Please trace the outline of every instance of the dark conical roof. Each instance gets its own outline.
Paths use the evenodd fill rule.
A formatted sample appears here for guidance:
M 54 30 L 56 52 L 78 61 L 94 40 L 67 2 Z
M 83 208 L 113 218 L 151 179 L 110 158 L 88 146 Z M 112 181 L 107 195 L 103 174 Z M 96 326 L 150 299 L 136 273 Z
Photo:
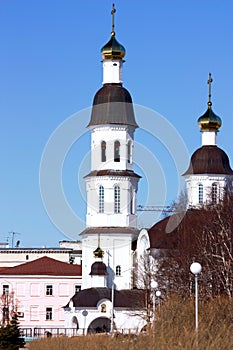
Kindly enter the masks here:
M 90 275 L 95 276 L 93 275 L 98 276 L 103 276 L 108 274 L 107 271 L 106 265 L 101 261 L 99 261 L 94 263 L 93 263 L 91 267 L 91 270 Z
M 94 98 L 92 111 L 91 115 L 91 119 L 88 125 L 88 127 L 97 125 L 112 124 L 129 125 L 137 128 L 138 126 L 135 120 L 134 112 L 133 108 L 132 99 L 128 90 L 123 87 L 122 84 L 113 84 L 106 84 L 99 90 L 97 92 Z
M 203 146 L 194 152 L 191 158 L 190 165 L 188 169 L 183 175 L 196 174 L 220 174 L 233 175 L 233 172 L 230 165 L 229 159 L 226 153 L 221 149 L 216 146 Z

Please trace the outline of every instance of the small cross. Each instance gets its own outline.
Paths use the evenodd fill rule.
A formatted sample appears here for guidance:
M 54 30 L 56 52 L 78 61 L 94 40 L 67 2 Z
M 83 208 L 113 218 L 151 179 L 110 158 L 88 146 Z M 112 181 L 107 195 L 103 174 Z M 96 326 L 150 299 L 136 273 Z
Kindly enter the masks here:
M 113 2 L 112 7 L 111 13 L 112 17 L 112 33 L 111 33 L 114 37 L 115 33 L 114 28 L 115 27 L 114 22 L 114 15 L 116 12 L 116 10 Z
M 211 73 L 209 73 L 209 78 L 207 82 L 209 86 L 209 93 L 208 98 L 209 96 L 208 106 L 211 106 L 212 105 L 211 100 L 211 84 L 213 81 Z

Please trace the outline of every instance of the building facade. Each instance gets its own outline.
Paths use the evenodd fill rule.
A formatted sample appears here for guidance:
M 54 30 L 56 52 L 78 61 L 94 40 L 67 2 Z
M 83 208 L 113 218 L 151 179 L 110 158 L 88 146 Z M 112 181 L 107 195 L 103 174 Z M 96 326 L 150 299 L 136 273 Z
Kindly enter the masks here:
M 16 267 L 0 268 L 0 288 L 1 294 L 0 321 L 3 326 L 10 320 L 14 311 L 18 316 L 21 328 L 27 328 L 32 330 L 32 334 L 36 334 L 35 329 L 43 328 L 45 332 L 47 329 L 64 328 L 64 306 L 72 295 L 80 290 L 82 282 L 81 269 L 80 265 L 66 263 L 47 257 L 43 257 L 36 260 L 15 266 Z

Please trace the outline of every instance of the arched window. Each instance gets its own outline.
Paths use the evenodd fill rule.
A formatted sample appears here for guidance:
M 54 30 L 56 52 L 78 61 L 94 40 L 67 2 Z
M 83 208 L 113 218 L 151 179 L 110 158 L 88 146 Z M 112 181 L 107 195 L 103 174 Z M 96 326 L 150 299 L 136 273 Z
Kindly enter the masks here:
M 104 188 L 101 184 L 101 186 L 99 186 L 99 213 L 104 213 Z
M 212 186 L 212 204 L 216 204 L 217 202 L 218 192 L 218 188 L 217 183 L 213 183 Z
M 121 267 L 122 266 L 118 265 L 116 267 L 116 276 L 121 276 Z
M 198 202 L 199 204 L 203 204 L 203 184 L 199 184 L 198 187 Z
M 107 142 L 103 141 L 101 143 L 101 160 L 102 162 L 106 162 L 106 143 Z
M 134 214 L 134 205 L 133 201 L 134 197 L 133 199 L 134 195 L 133 197 L 133 190 L 131 186 L 130 191 L 130 214 Z
M 120 162 L 120 143 L 119 141 L 115 141 L 114 144 L 114 162 Z
M 127 153 L 128 163 L 132 163 L 132 142 L 130 141 L 128 141 L 127 148 Z
M 114 213 L 120 213 L 120 188 L 117 184 L 114 188 Z

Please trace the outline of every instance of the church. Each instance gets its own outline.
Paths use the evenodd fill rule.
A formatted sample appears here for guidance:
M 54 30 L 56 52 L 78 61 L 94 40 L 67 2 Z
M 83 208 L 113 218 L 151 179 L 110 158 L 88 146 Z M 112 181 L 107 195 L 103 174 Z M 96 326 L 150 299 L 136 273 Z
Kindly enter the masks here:
M 135 286 L 134 276 L 135 262 L 140 254 L 149 249 L 154 260 L 162 255 L 166 251 L 173 248 L 174 241 L 165 233 L 169 217 L 158 222 L 149 230 L 144 229 L 140 231 L 137 222 L 137 192 L 141 177 L 134 170 L 134 132 L 139 126 L 135 118 L 133 104 L 130 92 L 123 87 L 123 65 L 126 52 L 124 47 L 117 41 L 114 23 L 115 9 L 113 4 L 112 13 L 112 28 L 110 40 L 103 46 L 101 50 L 103 69 L 103 85 L 95 94 L 88 128 L 91 134 L 91 170 L 85 177 L 87 202 L 86 229 L 81 233 L 82 241 L 82 289 L 72 297 L 65 307 L 65 328 L 77 328 L 77 334 L 84 334 L 104 331 L 109 332 L 127 330 L 134 332 L 141 332 L 148 322 L 147 313 L 147 291 L 139 286 Z M 197 208 L 211 201 L 214 205 L 222 199 L 226 190 L 232 191 L 233 172 L 227 154 L 217 146 L 217 134 L 221 126 L 221 119 L 212 110 L 211 91 L 212 78 L 209 74 L 209 98 L 206 112 L 197 121 L 202 134 L 202 145 L 192 156 L 187 170 L 183 175 L 186 181 L 187 193 L 187 209 Z

